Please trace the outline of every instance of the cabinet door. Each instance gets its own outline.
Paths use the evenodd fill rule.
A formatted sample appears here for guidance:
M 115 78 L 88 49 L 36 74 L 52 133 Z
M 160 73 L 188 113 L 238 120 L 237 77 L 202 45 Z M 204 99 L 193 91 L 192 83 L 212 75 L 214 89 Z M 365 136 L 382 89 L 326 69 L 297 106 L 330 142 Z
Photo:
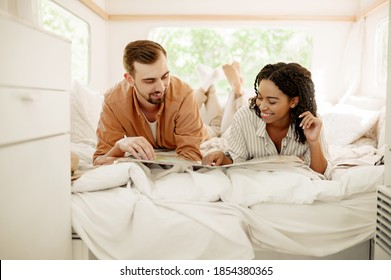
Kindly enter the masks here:
M 16 142 L 33 140 L 39 138 L 61 134 L 65 132 L 69 133 L 70 127 L 69 93 L 65 91 L 43 90 L 24 88 L 9 88 L 0 86 L 0 127 L 1 131 L 0 136 L 0 145 L 11 144 Z
M 64 134 L 58 136 L 41 139 L 36 141 L 0 147 L 0 259 L 71 259 L 71 226 L 70 159 L 69 134 Z
M 69 90 L 71 85 L 71 42 L 30 25 L 5 16 L 0 14 L 0 37 L 2 41 L 0 45 L 0 59 L 1 63 L 0 72 L 0 85 L 7 86 L 64 90 Z

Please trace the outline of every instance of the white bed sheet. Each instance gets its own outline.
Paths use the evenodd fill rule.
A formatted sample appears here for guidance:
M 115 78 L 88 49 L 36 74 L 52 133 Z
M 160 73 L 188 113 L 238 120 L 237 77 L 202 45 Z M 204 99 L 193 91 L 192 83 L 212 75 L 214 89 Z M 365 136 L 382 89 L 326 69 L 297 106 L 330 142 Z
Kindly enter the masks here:
M 292 254 L 315 256 L 323 256 L 335 253 L 356 244 L 373 236 L 375 228 L 375 187 L 382 182 L 383 166 L 365 166 L 350 170 L 335 181 L 322 180 L 307 173 L 307 168 L 302 172 L 297 172 L 300 167 L 289 163 L 279 171 L 274 164 L 267 167 L 262 163 L 262 170 L 253 165 L 249 168 L 242 168 L 203 170 L 198 172 L 188 171 L 179 173 L 163 171 L 165 175 L 156 180 L 156 174 L 150 174 L 142 164 L 128 162 L 100 167 L 84 175 L 73 184 L 72 207 L 72 220 L 74 229 L 98 259 L 250 259 L 254 257 L 254 250 L 270 250 Z
M 310 205 L 263 203 L 252 206 L 248 215 L 258 223 L 251 223 L 252 227 L 250 233 L 250 238 L 256 251 L 276 252 L 296 255 L 322 257 L 336 253 L 356 245 L 373 237 L 374 236 L 376 219 L 376 192 L 368 192 L 364 193 L 360 193 L 339 201 L 316 201 Z
M 254 257 L 252 247 L 235 208 L 223 203 L 214 203 L 166 201 L 152 201 L 145 196 L 130 189 L 118 187 L 101 191 L 74 194 L 72 198 L 72 220 L 73 228 L 95 256 L 99 259 L 250 259 Z

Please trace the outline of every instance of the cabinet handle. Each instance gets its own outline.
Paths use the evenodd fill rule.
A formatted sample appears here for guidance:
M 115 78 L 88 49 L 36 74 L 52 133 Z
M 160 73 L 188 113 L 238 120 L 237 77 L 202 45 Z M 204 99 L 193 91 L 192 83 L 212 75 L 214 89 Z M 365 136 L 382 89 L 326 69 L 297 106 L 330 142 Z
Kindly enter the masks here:
M 24 102 L 32 102 L 38 99 L 39 95 L 39 94 L 36 93 L 34 94 L 31 93 L 27 95 L 23 95 L 19 98 Z

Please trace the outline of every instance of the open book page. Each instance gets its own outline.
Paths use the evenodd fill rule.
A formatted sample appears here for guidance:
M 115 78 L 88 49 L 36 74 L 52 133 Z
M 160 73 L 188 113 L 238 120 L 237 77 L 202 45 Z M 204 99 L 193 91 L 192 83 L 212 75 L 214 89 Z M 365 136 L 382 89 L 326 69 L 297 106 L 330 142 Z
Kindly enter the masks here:
M 176 165 L 182 166 L 186 168 L 187 167 L 205 167 L 199 162 L 187 160 L 183 158 L 176 154 L 175 150 L 155 150 L 155 154 L 156 156 L 154 160 L 137 159 L 130 154 L 126 153 L 124 158 L 120 158 L 115 162 L 139 162 L 149 166 L 151 166 L 154 164 L 169 168 L 170 167 Z
M 259 158 L 240 163 L 235 163 L 227 165 L 219 166 L 214 166 L 202 165 L 201 162 L 190 161 L 183 158 L 177 155 L 174 150 L 155 150 L 156 157 L 154 160 L 150 160 L 136 159 L 131 154 L 126 154 L 124 158 L 117 159 L 117 162 L 140 162 L 146 164 L 155 164 L 168 167 L 176 165 L 179 165 L 183 167 L 191 167 L 195 170 L 202 168 L 225 168 L 237 166 L 245 166 L 262 163 L 283 163 L 290 162 L 303 163 L 303 160 L 295 156 L 286 156 L 282 155 Z

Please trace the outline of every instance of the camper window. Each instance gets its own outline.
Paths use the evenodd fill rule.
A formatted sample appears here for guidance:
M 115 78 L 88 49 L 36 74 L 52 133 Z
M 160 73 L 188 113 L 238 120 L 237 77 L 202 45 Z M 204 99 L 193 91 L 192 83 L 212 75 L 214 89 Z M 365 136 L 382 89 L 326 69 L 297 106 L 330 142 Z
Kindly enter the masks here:
M 379 85 L 385 85 L 387 77 L 387 72 L 388 40 L 388 34 L 389 18 L 385 18 L 377 27 L 376 32 L 376 83 Z
M 72 80 L 77 80 L 84 84 L 88 84 L 90 77 L 89 73 L 90 57 L 89 53 L 90 51 L 90 28 L 88 23 L 66 9 L 51 0 L 40 0 L 39 15 L 39 21 L 44 29 L 64 37 L 72 41 L 71 53 L 72 60 L 71 64 L 72 74 Z
M 168 63 L 171 73 L 179 76 L 194 87 L 200 86 L 201 82 L 197 72 L 197 65 L 202 64 L 214 68 L 233 61 L 239 61 L 243 66 L 241 70 L 244 78 L 245 88 L 252 92 L 254 79 L 260 68 L 269 63 L 274 63 L 280 61 L 290 62 L 294 61 L 299 63 L 309 69 L 311 65 L 312 51 L 312 36 L 305 30 L 297 28 L 251 28 L 247 27 L 237 28 L 174 28 L 167 27 L 163 28 L 155 28 L 149 34 L 149 38 L 162 44 L 168 52 Z M 216 83 L 217 92 L 219 96 L 220 101 L 224 102 L 228 96 L 228 90 L 229 86 L 227 81 L 224 79 Z

